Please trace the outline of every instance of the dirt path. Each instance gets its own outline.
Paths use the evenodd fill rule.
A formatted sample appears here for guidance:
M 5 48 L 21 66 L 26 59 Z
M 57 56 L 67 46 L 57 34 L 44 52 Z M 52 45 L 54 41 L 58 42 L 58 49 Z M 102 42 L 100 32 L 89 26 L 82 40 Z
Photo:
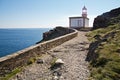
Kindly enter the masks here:
M 47 52 L 47 54 L 43 54 L 42 58 L 44 61 L 44 63 L 43 64 L 39 64 L 35 63 L 31 65 L 26 67 L 21 73 L 19 73 L 12 79 L 10 80 L 87 80 L 89 76 L 88 64 L 89 63 L 85 61 L 88 50 L 87 51 L 89 44 L 87 38 L 85 36 L 86 32 L 79 32 L 78 36 L 75 38 L 71 40 L 66 42 L 63 44 L 59 46 L 54 48 Z M 52 62 L 55 58 L 59 58 L 63 60 L 64 62 L 64 64 L 62 66 L 51 70 L 50 68 L 51 66 L 51 60 Z

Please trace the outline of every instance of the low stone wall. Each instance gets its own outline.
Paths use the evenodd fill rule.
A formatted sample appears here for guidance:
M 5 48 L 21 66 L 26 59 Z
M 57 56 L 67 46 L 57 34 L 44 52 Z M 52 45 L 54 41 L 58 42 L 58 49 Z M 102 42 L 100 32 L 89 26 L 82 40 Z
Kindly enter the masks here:
M 48 51 L 46 50 L 50 50 L 50 49 L 55 47 L 73 38 L 77 36 L 78 32 L 75 30 L 76 31 L 65 35 L 51 40 L 41 43 L 35 45 L 27 48 L 23 50 L 17 52 L 13 54 L 0 58 L 0 76 L 5 76 L 5 74 L 7 74 L 11 72 L 13 70 L 18 67 L 21 67 L 27 65 L 27 64 L 30 59 L 30 58 L 38 56 L 42 54 L 42 53 Z

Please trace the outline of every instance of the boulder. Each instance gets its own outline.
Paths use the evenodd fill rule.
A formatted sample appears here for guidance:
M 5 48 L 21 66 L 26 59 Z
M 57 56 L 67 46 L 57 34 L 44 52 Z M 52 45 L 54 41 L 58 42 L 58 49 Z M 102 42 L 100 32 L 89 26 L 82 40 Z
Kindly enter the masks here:
M 50 69 L 53 70 L 57 70 L 55 69 L 61 68 L 64 63 L 62 60 L 63 59 L 57 59 L 53 65 L 51 65 Z
M 61 59 L 57 59 L 55 62 L 55 64 L 64 64 L 63 60 Z

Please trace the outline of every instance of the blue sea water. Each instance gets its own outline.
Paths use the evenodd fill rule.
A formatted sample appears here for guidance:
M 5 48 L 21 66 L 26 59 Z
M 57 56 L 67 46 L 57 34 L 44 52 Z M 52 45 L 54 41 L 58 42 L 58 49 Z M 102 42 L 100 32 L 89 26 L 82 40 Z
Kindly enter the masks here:
M 29 28 L 19 29 L 15 29 L 11 28 L 13 29 L 0 29 L 0 57 L 2 57 L 15 52 L 23 49 L 28 47 L 32 45 L 36 45 L 34 44 L 42 39 L 42 35 L 44 31 L 45 32 L 51 29 L 47 28 Z

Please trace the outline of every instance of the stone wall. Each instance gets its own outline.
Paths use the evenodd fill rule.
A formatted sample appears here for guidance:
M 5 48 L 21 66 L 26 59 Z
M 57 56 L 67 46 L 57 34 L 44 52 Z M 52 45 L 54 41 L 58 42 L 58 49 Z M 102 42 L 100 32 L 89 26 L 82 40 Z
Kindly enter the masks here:
M 11 72 L 13 70 L 18 67 L 26 66 L 28 62 L 30 59 L 30 58 L 43 54 L 41 53 L 48 51 L 46 50 L 50 50 L 50 49 L 55 47 L 73 38 L 77 36 L 78 33 L 75 29 L 74 32 L 70 33 L 60 37 L 47 41 L 46 41 L 42 43 L 37 44 L 35 45 L 22 50 L 10 55 L 0 58 L 0 76 L 5 76 L 5 74 L 7 74 Z

